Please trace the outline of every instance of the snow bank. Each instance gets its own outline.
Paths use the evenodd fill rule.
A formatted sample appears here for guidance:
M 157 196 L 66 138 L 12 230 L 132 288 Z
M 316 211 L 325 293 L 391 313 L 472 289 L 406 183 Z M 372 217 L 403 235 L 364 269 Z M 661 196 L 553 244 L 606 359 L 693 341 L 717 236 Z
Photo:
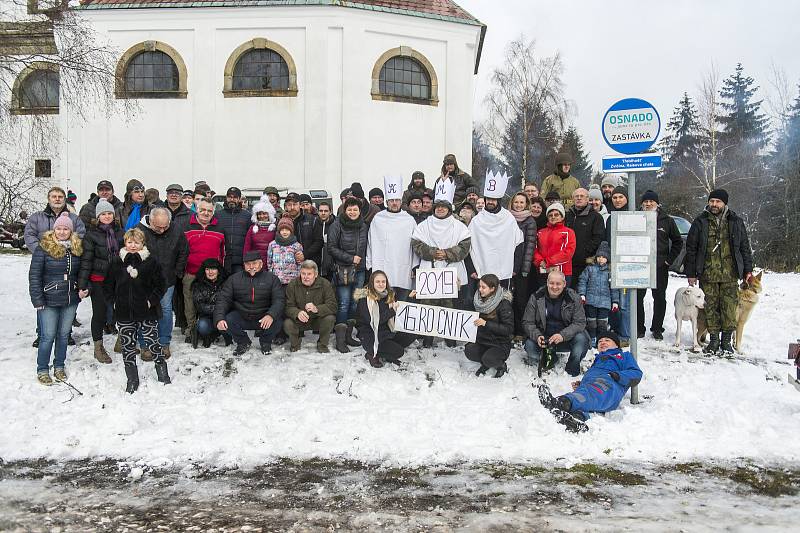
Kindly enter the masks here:
M 671 301 L 675 290 L 686 282 L 680 278 L 670 278 L 665 342 L 642 340 L 640 361 L 645 377 L 639 389 L 644 402 L 635 406 L 625 400 L 620 411 L 590 419 L 590 432 L 577 436 L 566 433 L 540 405 L 531 386 L 536 374 L 521 363 L 522 351 L 512 351 L 509 374 L 500 380 L 474 377 L 475 364 L 466 360 L 459 349 L 409 350 L 403 368 L 371 369 L 359 349 L 350 354 L 316 354 L 313 338 L 307 338 L 302 351 L 290 356 L 285 346 L 265 358 L 253 350 L 237 364 L 238 373 L 223 378 L 223 363 L 230 348 L 191 349 L 176 336 L 169 365 L 174 384 L 167 386 L 157 383 L 153 363 L 140 363 L 141 389 L 131 397 L 124 392 L 125 378 L 120 354 L 112 354 L 115 363 L 103 366 L 93 359 L 89 328 L 90 304 L 81 304 L 78 315 L 84 326 L 74 331 L 79 345 L 68 350 L 67 369 L 71 382 L 85 394 L 77 397 L 61 384 L 46 389 L 35 380 L 34 315 L 27 293 L 28 256 L 0 256 L 1 299 L 0 402 L 3 406 L 0 456 L 5 460 L 36 458 L 68 459 L 108 457 L 141 460 L 154 465 L 202 463 L 250 466 L 278 457 L 307 458 L 344 458 L 391 464 L 411 464 L 480 461 L 534 462 L 604 460 L 663 461 L 750 458 L 760 461 L 797 461 L 799 453 L 793 441 L 800 430 L 800 394 L 787 383 L 786 345 L 800 330 L 799 276 L 765 273 L 762 299 L 744 337 L 747 361 L 690 362 L 687 353 L 670 347 L 675 335 Z M 568 390 L 570 378 L 563 373 L 546 377 L 555 394 Z M 111 349 L 114 340 L 106 335 L 106 348 Z

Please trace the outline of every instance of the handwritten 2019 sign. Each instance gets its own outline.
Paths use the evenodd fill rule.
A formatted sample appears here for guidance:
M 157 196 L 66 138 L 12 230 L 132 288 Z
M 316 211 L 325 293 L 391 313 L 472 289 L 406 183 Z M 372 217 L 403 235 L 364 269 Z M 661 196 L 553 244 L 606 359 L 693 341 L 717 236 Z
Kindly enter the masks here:
M 395 319 L 395 329 L 398 331 L 427 336 L 432 336 L 466 342 L 476 342 L 477 328 L 473 323 L 480 315 L 476 312 L 472 312 L 407 302 L 398 302 Z
M 457 276 L 457 269 L 453 267 L 448 267 L 444 268 L 418 268 L 416 274 L 416 299 L 433 299 L 458 298 L 459 283 Z

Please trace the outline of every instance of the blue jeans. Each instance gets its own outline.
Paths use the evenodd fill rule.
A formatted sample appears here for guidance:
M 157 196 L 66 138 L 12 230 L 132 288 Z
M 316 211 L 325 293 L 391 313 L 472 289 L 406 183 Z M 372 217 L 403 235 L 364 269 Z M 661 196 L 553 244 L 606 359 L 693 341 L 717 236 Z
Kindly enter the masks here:
M 37 355 L 37 372 L 48 372 L 51 352 L 55 343 L 53 367 L 63 369 L 65 365 L 68 337 L 71 331 L 73 321 L 76 315 L 77 303 L 66 307 L 47 307 L 37 311 L 37 321 L 40 329 L 39 336 L 40 340 Z
M 580 363 L 587 353 L 591 343 L 589 336 L 585 331 L 581 331 L 570 341 L 566 341 L 556 345 L 556 352 L 569 352 L 570 354 L 565 368 L 568 374 L 574 377 L 580 375 Z M 524 346 L 527 356 L 526 363 L 532 366 L 538 366 L 542 351 L 538 344 L 531 339 L 527 339 Z
M 619 309 L 616 313 L 610 313 L 609 318 L 609 326 L 619 335 L 621 340 L 629 341 L 630 337 L 630 301 L 629 303 L 630 293 L 628 290 L 621 290 Z
M 348 285 L 340 285 L 336 284 L 336 294 L 338 302 L 338 306 L 336 316 L 336 324 L 345 323 L 348 318 L 355 318 L 357 306 L 356 302 L 353 298 L 353 293 L 355 289 L 363 287 L 365 278 L 365 271 L 357 271 L 353 277 L 353 282 Z
M 159 342 L 162 347 L 168 347 L 171 342 L 174 323 L 173 310 L 172 306 L 173 302 L 173 295 L 175 288 L 174 285 L 167 288 L 160 301 L 160 305 L 162 310 L 162 318 L 158 320 L 158 328 Z M 138 336 L 139 345 L 144 348 L 144 340 L 140 332 Z

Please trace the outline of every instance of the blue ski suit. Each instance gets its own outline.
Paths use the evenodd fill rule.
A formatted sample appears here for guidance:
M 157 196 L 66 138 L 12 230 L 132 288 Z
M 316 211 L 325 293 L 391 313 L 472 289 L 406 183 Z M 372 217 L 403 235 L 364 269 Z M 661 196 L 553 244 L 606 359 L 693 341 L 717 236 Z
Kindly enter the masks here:
M 572 412 L 579 411 L 585 419 L 589 419 L 589 412 L 607 412 L 616 409 L 627 391 L 630 387 L 639 383 L 643 374 L 631 353 L 617 348 L 613 348 L 598 354 L 594 362 L 582 379 L 579 387 L 574 392 L 563 395 L 571 401 Z M 618 380 L 613 379 L 612 372 L 618 376 Z

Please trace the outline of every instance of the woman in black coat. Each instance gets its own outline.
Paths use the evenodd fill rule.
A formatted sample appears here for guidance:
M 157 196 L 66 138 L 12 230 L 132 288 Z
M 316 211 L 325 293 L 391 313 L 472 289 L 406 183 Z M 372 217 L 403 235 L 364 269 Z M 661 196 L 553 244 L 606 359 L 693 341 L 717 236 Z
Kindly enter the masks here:
M 138 370 L 136 364 L 136 341 L 140 335 L 143 340 L 144 348 L 150 351 L 155 357 L 155 367 L 159 381 L 166 384 L 171 383 L 158 334 L 158 320 L 161 315 L 160 301 L 166 291 L 166 283 L 159 264 L 149 253 L 145 245 L 145 236 L 141 229 L 135 228 L 127 231 L 124 235 L 124 246 L 112 262 L 103 286 L 106 299 L 113 304 L 115 319 L 118 325 L 121 346 L 127 379 L 126 392 L 133 393 L 138 389 L 139 383 Z
M 79 289 L 89 291 L 92 305 L 91 332 L 94 345 L 94 356 L 100 363 L 112 363 L 111 358 L 103 345 L 103 336 L 104 330 L 111 334 L 111 325 L 114 319 L 109 317 L 110 305 L 106 301 L 103 289 L 103 283 L 107 275 L 112 259 L 119 253 L 120 245 L 123 241 L 123 232 L 114 219 L 114 205 L 102 199 L 97 204 L 93 221 L 88 227 L 83 242 L 84 251 L 81 258 L 81 262 L 78 284 Z
M 227 278 L 227 274 L 219 260 L 215 258 L 208 258 L 202 262 L 198 270 L 197 275 L 191 286 L 192 296 L 198 319 L 197 325 L 192 331 L 192 342 L 193 348 L 197 348 L 200 338 L 202 338 L 204 348 L 209 348 L 220 333 L 217 329 L 213 320 L 213 316 L 218 294 L 223 284 Z M 229 346 L 232 342 L 230 334 L 222 331 L 222 335 L 225 340 L 225 345 Z
M 383 360 L 399 365 L 398 360 L 404 355 L 404 351 L 418 336 L 407 333 L 394 331 L 394 320 L 397 304 L 394 291 L 389 284 L 388 278 L 383 271 L 377 270 L 370 277 L 366 288 L 356 290 L 355 296 L 357 303 L 358 327 L 358 335 L 365 352 L 365 357 L 373 367 L 378 368 L 383 367 Z
M 514 312 L 511 301 L 511 293 L 502 289 L 499 285 L 499 280 L 495 274 L 486 274 L 479 279 L 478 290 L 474 298 L 474 306 L 479 315 L 475 322 L 478 327 L 476 339 L 476 343 L 466 343 L 464 352 L 467 358 L 472 361 L 482 363 L 475 375 L 482 376 L 489 368 L 496 368 L 495 378 L 502 377 L 508 370 L 506 362 L 509 356 L 512 344 L 512 337 L 514 330 Z
M 532 214 L 530 201 L 524 192 L 516 192 L 508 202 L 508 209 L 517 222 L 519 229 L 523 232 L 524 240 L 515 250 L 513 285 L 513 294 L 514 300 L 513 305 L 515 313 L 515 335 L 524 338 L 525 334 L 521 321 L 527 303 L 529 292 L 528 287 L 531 274 L 534 252 L 536 248 L 538 227 L 535 219 Z

